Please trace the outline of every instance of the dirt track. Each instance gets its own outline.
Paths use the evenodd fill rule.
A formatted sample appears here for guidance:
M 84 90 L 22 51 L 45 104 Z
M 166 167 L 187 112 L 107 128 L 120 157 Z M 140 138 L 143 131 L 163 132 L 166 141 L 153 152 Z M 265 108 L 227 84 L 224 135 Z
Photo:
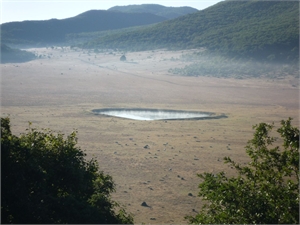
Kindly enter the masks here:
M 167 52 L 163 51 L 126 53 L 127 62 L 119 61 L 121 54 L 93 53 L 56 49 L 32 49 L 44 55 L 42 59 L 20 64 L 1 64 L 1 116 L 10 115 L 13 133 L 17 134 L 24 132 L 28 125 L 28 121 L 32 122 L 34 127 L 47 128 L 69 134 L 74 129 L 78 130 L 79 146 L 87 151 L 88 157 L 97 157 L 102 170 L 112 175 L 117 185 L 117 191 L 113 196 L 127 207 L 127 211 L 133 213 L 136 223 L 186 223 L 184 215 L 194 215 L 200 208 L 202 201 L 197 197 L 199 180 L 195 174 L 203 172 L 217 172 L 224 169 L 230 175 L 233 170 L 222 163 L 223 156 L 231 156 L 235 161 L 247 162 L 244 147 L 253 134 L 252 125 L 262 122 L 274 122 L 279 125 L 280 120 L 294 117 L 293 124 L 299 126 L 299 89 L 292 86 L 290 78 L 282 80 L 264 80 L 260 79 L 246 80 L 223 79 L 199 77 L 181 77 L 168 74 L 168 69 L 185 65 L 184 62 L 170 60 L 180 56 L 183 52 Z M 90 110 L 109 107 L 132 107 L 204 111 L 227 114 L 228 118 L 216 120 L 184 121 L 137 121 L 93 115 Z M 140 205 L 144 201 L 153 208 L 148 208 Z

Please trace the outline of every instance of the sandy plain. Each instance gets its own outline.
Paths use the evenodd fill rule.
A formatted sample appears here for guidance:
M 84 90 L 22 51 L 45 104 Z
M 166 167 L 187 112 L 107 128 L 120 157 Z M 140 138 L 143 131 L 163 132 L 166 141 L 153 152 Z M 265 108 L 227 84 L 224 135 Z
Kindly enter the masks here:
M 127 62 L 120 61 L 121 52 L 106 52 L 98 53 L 66 48 L 30 49 L 40 55 L 40 59 L 25 63 L 1 64 L 1 116 L 10 116 L 13 131 L 17 135 L 25 131 L 30 120 L 35 128 L 49 128 L 54 131 L 69 134 L 74 130 L 78 131 L 78 146 L 85 150 L 88 158 L 96 157 L 102 170 L 112 175 L 116 185 L 116 192 L 113 197 L 126 207 L 127 211 L 133 214 L 136 223 L 187 223 L 183 216 L 195 215 L 203 203 L 197 195 L 200 181 L 196 173 L 211 172 L 216 173 L 224 170 L 229 175 L 233 174 L 233 170 L 222 162 L 223 156 L 229 156 L 236 161 L 246 163 L 248 159 L 244 147 L 253 134 L 252 126 L 261 122 L 275 123 L 276 127 L 280 125 L 280 120 L 290 117 L 294 118 L 293 125 L 299 126 L 299 85 L 293 84 L 296 80 L 288 76 L 281 80 L 253 79 L 242 80 L 202 77 L 188 77 L 174 76 L 168 73 L 169 68 L 182 67 L 188 63 L 176 59 L 186 51 L 154 51 L 126 53 Z M 203 111 L 226 114 L 228 118 L 213 120 L 140 121 L 91 114 L 91 109 L 110 108 L 119 108 L 124 107 Z M 140 206 L 145 201 L 150 207 Z

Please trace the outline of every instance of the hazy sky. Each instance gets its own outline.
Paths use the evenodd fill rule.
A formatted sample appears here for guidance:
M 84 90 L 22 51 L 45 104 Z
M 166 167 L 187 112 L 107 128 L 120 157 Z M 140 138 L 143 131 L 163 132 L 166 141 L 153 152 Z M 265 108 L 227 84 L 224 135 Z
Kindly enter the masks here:
M 59 0 L 61 1 L 53 0 L 33 0 L 29 1 L 25 0 L 1 0 L 1 18 L 0 23 L 12 22 L 13 21 L 36 20 L 45 20 L 54 18 L 61 19 L 75 16 L 83 12 L 93 9 L 103 9 L 105 10 L 111 7 L 118 5 L 143 4 L 158 4 L 166 6 L 190 6 L 196 8 L 200 10 L 208 7 L 217 3 L 222 0 Z

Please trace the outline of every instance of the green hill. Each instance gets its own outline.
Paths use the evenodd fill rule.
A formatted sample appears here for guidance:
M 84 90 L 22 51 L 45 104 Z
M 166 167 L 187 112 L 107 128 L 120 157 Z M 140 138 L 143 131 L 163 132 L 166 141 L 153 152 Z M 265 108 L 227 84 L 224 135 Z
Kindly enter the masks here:
M 1 30 L 1 38 L 3 43 L 10 44 L 47 44 L 60 43 L 65 42 L 65 38 L 67 34 L 73 33 L 92 32 L 118 29 L 136 26 L 147 25 L 160 22 L 166 20 L 164 17 L 159 16 L 148 13 L 126 13 L 113 11 L 99 10 L 90 10 L 74 17 L 60 20 L 54 19 L 42 21 L 34 21 L 12 22 L 3 24 L 0 26 Z
M 159 48 L 181 49 L 198 48 L 204 47 L 211 51 L 228 55 L 235 57 L 252 57 L 258 59 L 262 59 L 271 58 L 275 60 L 298 60 L 299 54 L 299 2 L 293 1 L 224 1 L 199 12 L 180 17 L 172 20 L 162 22 L 154 26 L 133 31 L 116 34 L 109 36 L 102 37 L 83 46 L 99 48 L 115 48 L 131 50 L 143 50 Z
M 17 49 L 13 49 L 4 44 L 1 44 L 1 52 L 0 63 L 14 63 L 25 62 L 30 61 L 36 58 L 35 54 L 22 50 Z
M 119 6 L 115 6 L 107 10 L 113 11 L 117 11 L 131 13 L 149 13 L 164 17 L 168 19 L 172 19 L 188 14 L 197 12 L 198 10 L 194 8 L 190 7 L 168 7 L 156 4 L 140 4 L 142 5 L 137 5 Z

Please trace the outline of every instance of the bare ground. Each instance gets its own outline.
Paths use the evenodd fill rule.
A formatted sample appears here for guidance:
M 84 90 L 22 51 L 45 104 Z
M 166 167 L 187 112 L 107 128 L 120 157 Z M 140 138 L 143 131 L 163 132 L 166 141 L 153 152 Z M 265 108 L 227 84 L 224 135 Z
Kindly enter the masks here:
M 125 206 L 134 216 L 136 223 L 186 223 L 184 215 L 195 215 L 203 203 L 197 195 L 199 182 L 196 173 L 209 172 L 216 173 L 224 169 L 229 175 L 234 171 L 222 162 L 223 156 L 229 156 L 240 162 L 248 162 L 244 147 L 253 134 L 252 125 L 262 122 L 274 122 L 278 127 L 280 120 L 294 117 L 293 124 L 299 127 L 299 89 L 292 85 L 293 78 L 289 77 L 279 80 L 249 79 L 245 80 L 223 79 L 200 77 L 179 77 L 167 73 L 169 68 L 187 65 L 183 62 L 171 60 L 180 56 L 184 52 L 159 51 L 139 52 L 126 54 L 127 62 L 120 62 L 121 53 L 97 53 L 57 49 L 31 49 L 44 57 L 37 60 L 20 64 L 1 64 L 1 116 L 9 116 L 11 120 L 12 130 L 17 135 L 26 129 L 30 120 L 36 128 L 48 128 L 68 134 L 78 129 L 79 146 L 87 151 L 88 157 L 97 157 L 101 169 L 113 176 L 117 189 L 113 197 Z M 133 107 L 204 111 L 227 114 L 228 118 L 218 120 L 140 121 L 92 115 L 91 110 L 109 107 Z M 150 207 L 140 206 L 145 201 Z M 144 148 L 147 144 L 150 148 Z

